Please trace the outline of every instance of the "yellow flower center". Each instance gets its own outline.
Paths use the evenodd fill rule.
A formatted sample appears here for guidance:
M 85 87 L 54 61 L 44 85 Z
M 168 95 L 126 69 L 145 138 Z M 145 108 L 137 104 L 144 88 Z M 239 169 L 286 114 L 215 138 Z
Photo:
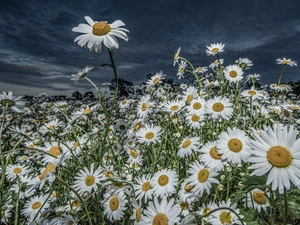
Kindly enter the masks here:
M 69 221 L 68 224 L 69 225 L 73 225 L 75 223 L 73 221 Z
M 186 148 L 191 145 L 192 141 L 191 143 L 191 140 L 185 140 L 182 144 L 182 148 Z
M 168 224 L 168 219 L 166 215 L 161 213 L 158 213 L 158 215 L 157 213 L 153 219 L 152 225 L 168 225 L 169 223 Z
M 60 155 L 61 151 L 60 153 L 60 146 L 55 146 L 51 147 L 51 149 L 49 151 L 50 154 L 54 156 L 56 156 Z
M 140 129 L 142 125 L 141 121 L 140 123 L 139 121 L 135 126 L 134 128 L 136 132 L 137 131 L 140 130 Z
M 39 179 L 42 180 L 44 179 L 45 175 L 49 172 L 51 172 L 55 169 L 56 165 L 54 164 L 49 164 L 39 176 Z
M 122 105 L 126 105 L 127 101 L 125 100 L 124 99 L 121 103 Z
M 93 185 L 95 180 L 94 176 L 90 175 L 88 175 L 85 180 L 86 185 L 89 186 Z
M 237 72 L 235 70 L 231 70 L 229 73 L 229 76 L 233 78 L 237 77 Z
M 230 212 L 222 212 L 220 215 L 220 220 L 222 224 L 226 224 L 224 223 L 228 224 L 231 224 L 231 217 Z
M 194 114 L 193 116 L 192 114 L 191 120 L 194 122 L 198 122 L 200 120 L 200 116 Z
M 265 195 L 264 196 L 263 192 L 259 191 L 255 191 L 253 194 L 253 199 L 256 203 L 261 205 L 266 203 L 267 199 Z
M 113 211 L 117 210 L 119 207 L 119 200 L 117 196 L 113 196 L 110 200 L 109 205 L 110 209 Z
M 148 139 L 152 139 L 154 137 L 154 133 L 152 132 L 148 132 L 145 134 L 145 138 Z
M 279 84 L 281 85 L 277 85 L 280 87 L 286 87 L 286 84 Z
M 248 93 L 249 95 L 253 96 L 257 94 L 257 92 L 253 90 L 249 90 Z
M 193 96 L 194 95 L 190 94 L 186 97 L 187 102 L 188 100 L 189 102 L 193 100 Z
M 92 33 L 97 36 L 100 36 L 108 34 L 111 30 L 111 29 L 110 25 L 104 22 L 97 22 L 99 23 L 95 23 L 93 26 Z
M 203 208 L 203 213 L 204 215 L 211 211 L 212 210 L 208 207 L 204 209 Z
M 76 150 L 79 145 L 79 142 L 74 142 L 73 146 L 74 150 L 75 148 Z
M 210 154 L 213 159 L 220 160 L 222 156 L 222 154 L 218 154 L 216 147 L 215 146 L 210 149 Z
M 41 204 L 42 206 L 41 202 L 36 202 L 32 204 L 32 209 L 35 209 L 33 210 L 40 208 Z
M 130 154 L 133 158 L 137 158 L 138 157 L 138 153 L 133 149 L 130 150 Z
M 193 108 L 197 110 L 201 108 L 202 106 L 200 102 L 197 102 L 193 104 Z
M 270 164 L 271 164 L 276 167 L 281 168 L 285 168 L 291 165 L 293 159 L 291 154 L 289 150 L 281 146 L 274 146 L 270 148 L 267 153 L 267 158 Z
M 166 186 L 164 185 L 168 184 L 169 180 L 169 177 L 166 175 L 161 175 L 158 179 L 158 184 L 161 186 Z
M 80 201 L 76 200 L 74 200 L 71 204 L 72 208 L 76 208 L 77 207 L 80 205 Z
M 213 48 L 211 51 L 211 52 L 216 53 L 219 51 L 219 48 Z
M 27 156 L 25 156 L 21 158 L 23 159 L 21 160 L 25 161 L 29 159 L 29 157 Z
M 16 174 L 18 174 L 22 172 L 22 169 L 19 167 L 17 167 L 13 169 L 13 172 Z
M 289 118 L 290 116 L 290 112 L 288 110 L 284 109 L 283 112 L 285 116 L 285 117 Z
M 141 108 L 142 111 L 145 111 L 147 108 L 147 103 L 142 103 Z
M 224 106 L 221 102 L 217 102 L 215 103 L 214 103 L 212 107 L 213 111 L 218 112 L 223 111 L 224 110 Z
M 187 202 L 182 202 L 180 205 L 180 206 L 182 209 L 183 210 L 187 210 L 189 205 Z
M 137 208 L 136 211 L 135 215 L 136 213 L 136 221 L 139 222 L 141 218 L 141 208 Z
M 153 80 L 153 84 L 155 84 L 159 82 L 161 80 L 159 79 L 161 78 L 157 77 Z
M 290 63 L 290 61 L 286 60 L 282 60 L 282 63 L 286 65 L 289 65 Z
M 170 107 L 170 110 L 175 111 L 179 109 L 179 106 L 178 105 L 174 105 Z
M 36 147 L 35 146 L 34 144 L 30 144 L 29 147 L 30 148 L 32 149 Z
M 85 115 L 91 112 L 91 110 L 92 109 L 88 108 L 84 110 L 83 111 L 84 116 Z
M 198 173 L 198 181 L 203 183 L 204 182 L 208 179 L 209 173 L 209 171 L 208 170 L 204 168 L 205 169 L 201 169 Z
M 176 52 L 174 56 L 174 61 L 176 61 L 178 59 L 179 55 L 180 54 Z
M 113 173 L 109 171 L 105 171 L 104 173 L 105 177 L 113 177 L 115 175 Z
M 150 190 L 151 186 L 150 182 L 148 181 L 144 182 L 142 185 L 142 189 L 143 191 L 147 191 Z
M 55 129 L 55 125 L 52 125 L 48 126 L 48 129 L 53 130 Z
M 188 185 L 192 182 L 189 182 L 185 184 L 184 189 L 186 192 L 191 192 L 191 190 L 196 186 L 194 185 Z
M 236 152 L 240 152 L 242 150 L 243 146 L 242 142 L 239 139 L 233 138 L 230 141 L 229 139 L 228 146 L 228 147 L 231 151 Z

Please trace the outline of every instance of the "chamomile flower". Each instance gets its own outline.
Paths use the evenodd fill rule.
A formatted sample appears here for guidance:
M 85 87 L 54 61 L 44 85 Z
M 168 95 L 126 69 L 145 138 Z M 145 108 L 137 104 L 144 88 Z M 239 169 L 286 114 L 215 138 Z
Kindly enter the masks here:
M 163 103 L 163 105 L 166 111 L 171 113 L 175 113 L 182 109 L 182 108 L 184 105 L 184 101 L 180 100 L 170 100 L 170 101 Z
M 18 177 L 20 177 L 22 179 L 23 176 L 28 175 L 29 171 L 30 170 L 26 167 L 22 165 L 17 165 L 9 164 L 6 169 L 6 171 L 5 173 L 8 180 L 12 181 Z
M 254 86 L 251 87 L 253 88 L 246 90 L 242 91 L 241 94 L 243 97 L 254 100 L 255 99 L 262 99 L 264 96 L 262 92 L 258 90 L 255 90 Z
M 139 143 L 143 143 L 147 145 L 154 144 L 160 141 L 161 128 L 159 126 L 151 125 L 146 124 L 145 127 L 141 128 L 136 134 Z
M 228 120 L 231 118 L 233 111 L 232 104 L 228 98 L 218 96 L 211 99 L 206 102 L 206 112 L 211 115 L 212 118 L 221 120 L 222 119 Z
M 152 198 L 152 194 L 153 190 L 151 184 L 151 178 L 150 174 L 146 175 L 145 174 L 140 177 L 136 177 L 134 187 L 135 195 L 137 199 L 137 200 L 141 200 L 141 201 L 146 203 L 150 199 Z
M 75 38 L 74 42 L 77 42 L 79 46 L 88 48 L 91 52 L 102 53 L 102 43 L 109 49 L 117 48 L 118 50 L 119 46 L 118 40 L 115 37 L 121 38 L 127 41 L 128 39 L 126 32 L 130 32 L 126 29 L 121 27 L 125 25 L 121 20 L 117 20 L 111 24 L 104 21 L 100 21 L 100 22 L 92 20 L 89 16 L 85 16 L 85 20 L 89 23 L 85 24 L 82 23 L 72 29 L 73 32 L 83 33 L 83 34 Z
M 215 171 L 205 167 L 202 165 L 197 161 L 193 163 L 192 163 L 189 168 L 187 173 L 191 175 L 186 179 L 186 182 L 190 182 L 188 186 L 195 186 L 192 190 L 194 194 L 200 197 L 205 193 L 210 194 L 210 191 L 212 187 L 212 184 L 217 184 L 220 182 L 215 178 L 218 174 L 219 173 Z
M 182 60 L 181 60 L 179 64 L 178 62 L 178 71 L 177 73 L 178 79 L 184 78 L 184 76 L 185 70 L 187 66 L 187 62 Z
M 156 197 L 155 197 L 153 202 L 150 202 L 147 208 L 144 210 L 143 215 L 141 219 L 140 225 L 156 224 L 163 225 L 172 225 L 176 224 L 180 221 L 180 217 L 179 217 L 181 210 L 179 206 L 174 204 L 175 200 L 176 199 L 172 198 L 168 201 L 166 197 L 162 198 L 161 202 L 160 203 Z
M 181 183 L 180 188 L 178 194 L 180 200 L 184 201 L 188 201 L 186 200 L 190 199 L 192 200 L 197 199 L 192 191 L 195 186 L 196 185 L 190 185 L 191 182 L 187 182 L 186 180 L 188 179 L 186 179 Z
M 207 67 L 197 67 L 195 70 L 195 72 L 199 74 L 199 73 L 202 74 L 208 71 Z
M 253 66 L 252 61 L 247 58 L 240 58 L 235 62 L 241 69 L 245 70 L 250 69 L 251 66 Z
M 90 193 L 94 190 L 95 191 L 98 189 L 97 184 L 99 184 L 101 179 L 101 173 L 102 173 L 100 168 L 97 168 L 94 172 L 94 164 L 91 164 L 91 166 L 90 170 L 86 167 L 78 173 L 77 174 L 75 177 L 75 181 L 73 186 L 76 191 L 80 194 L 84 193 L 82 192 L 86 192 Z
M 190 102 L 190 106 L 189 104 L 186 108 L 189 114 L 203 115 L 205 111 L 205 108 L 206 100 L 200 97 L 199 97 L 195 99 L 194 99 Z
M 180 158 L 184 158 L 184 157 L 192 155 L 192 153 L 198 151 L 200 143 L 200 138 L 198 137 L 187 137 L 182 140 L 180 144 L 178 153 L 177 154 Z
M 276 64 L 279 64 L 288 65 L 292 67 L 295 66 L 297 66 L 297 62 L 293 61 L 290 59 L 282 58 L 284 59 L 279 58 L 277 59 L 276 60 Z
M 224 62 L 224 59 L 220 59 L 218 60 L 219 59 L 216 60 L 208 66 L 210 67 L 208 68 L 215 69 L 217 67 L 221 66 Z
M 72 74 L 71 77 L 72 77 L 71 80 L 74 81 L 75 85 L 80 79 L 85 77 L 89 71 L 93 69 L 93 67 L 87 66 L 86 67 L 75 74 Z
M 137 108 L 137 115 L 141 118 L 146 118 L 151 111 L 151 107 L 153 104 L 150 99 L 151 99 L 149 95 L 145 95 L 147 96 L 142 96 L 142 97 L 138 103 Z
M 268 196 L 261 190 L 256 188 L 254 189 L 248 193 L 247 192 L 247 196 L 244 200 L 245 206 L 250 208 L 254 208 L 255 209 L 260 213 L 263 211 L 267 212 L 267 207 L 269 207 L 269 205 Z
M 22 210 L 21 211 L 22 214 L 30 220 L 32 220 L 36 216 L 38 212 L 40 214 L 36 217 L 39 218 L 44 211 L 50 206 L 50 204 L 47 200 L 46 202 L 47 196 L 35 196 L 33 197 L 32 197 L 28 200 L 25 203 Z
M 224 50 L 225 44 L 219 43 L 215 44 L 211 44 L 210 46 L 206 46 L 207 48 L 206 52 L 207 56 L 211 55 L 215 55 L 219 53 L 219 52 L 223 52 Z
M 158 196 L 162 197 L 164 196 L 168 196 L 174 193 L 175 193 L 177 184 L 178 184 L 178 177 L 175 171 L 167 169 L 163 169 L 160 171 L 158 171 L 154 174 L 152 179 L 151 180 L 151 184 L 153 187 L 153 194 L 158 197 Z
M 204 122 L 202 121 L 205 121 L 206 117 L 205 115 L 204 115 L 191 114 L 187 115 L 186 119 L 187 123 L 191 128 L 198 129 L 203 126 Z
M 241 68 L 239 66 L 235 65 L 232 65 L 225 67 L 224 73 L 224 77 L 231 83 L 231 82 L 235 83 L 243 79 L 243 72 Z
M 214 169 L 218 171 L 223 170 L 224 168 L 225 163 L 221 161 L 222 157 L 222 154 L 219 153 L 217 149 L 217 142 L 215 141 L 208 141 L 200 150 L 201 154 L 202 153 L 200 157 L 200 161 L 204 163 L 205 166 L 211 169 Z
M 26 102 L 22 100 L 23 96 L 13 96 L 13 94 L 10 90 L 8 93 L 4 92 L 3 91 L 1 95 L 0 93 L 0 106 L 2 106 L 2 108 L 5 108 L 6 106 L 14 111 L 18 113 L 21 113 L 21 110 L 24 106 Z
M 251 149 L 249 145 L 249 138 L 244 131 L 236 128 L 232 128 L 228 127 L 227 131 L 222 132 L 219 136 L 217 141 L 217 145 L 218 153 L 222 155 L 222 159 L 228 161 L 226 162 L 236 164 L 240 164 L 243 162 L 241 161 L 246 162 L 248 157 L 250 153 L 249 153 Z
M 194 86 L 190 86 L 188 87 L 185 89 L 184 89 L 183 93 L 183 97 L 185 101 L 190 102 L 194 99 L 198 97 L 199 95 L 197 90 Z
M 173 66 L 177 65 L 175 64 L 178 63 L 179 54 L 180 54 L 181 47 L 180 46 L 174 56 L 174 59 Z
M 164 79 L 165 79 L 166 75 L 161 71 L 162 72 L 156 73 L 148 80 L 146 84 L 147 84 L 148 87 L 152 87 L 158 84 L 161 84 Z
M 62 123 L 59 119 L 55 119 L 55 120 L 50 121 L 46 123 L 40 127 L 39 132 L 45 135 L 46 133 L 50 132 L 52 133 L 58 130 L 58 129 L 62 124 Z
M 248 162 L 253 164 L 248 168 L 254 170 L 251 175 L 261 176 L 267 173 L 267 185 L 272 184 L 272 190 L 278 189 L 279 193 L 283 193 L 285 189 L 290 190 L 292 182 L 296 187 L 300 188 L 300 174 L 299 176 L 300 167 L 299 163 L 300 157 L 299 151 L 300 139 L 296 139 L 298 132 L 294 128 L 292 124 L 290 127 L 285 126 L 283 127 L 279 124 L 274 123 L 273 127 L 267 126 L 269 127 L 264 126 L 264 130 L 260 130 L 261 136 L 256 133 L 253 133 L 254 140 L 249 141 L 252 148 L 250 157 L 248 157 Z
M 102 202 L 104 209 L 104 213 L 110 221 L 116 220 L 117 221 L 121 220 L 122 219 L 124 215 L 124 211 L 126 210 L 126 206 L 127 202 L 128 202 L 124 193 L 124 191 L 120 190 L 122 191 L 117 191 L 112 194 L 112 195 L 109 193 L 104 194 L 104 200 L 102 200 Z

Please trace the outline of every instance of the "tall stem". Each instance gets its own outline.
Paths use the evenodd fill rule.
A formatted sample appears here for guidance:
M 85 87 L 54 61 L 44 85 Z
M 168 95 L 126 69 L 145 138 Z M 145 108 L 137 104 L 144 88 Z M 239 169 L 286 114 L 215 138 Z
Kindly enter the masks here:
M 280 76 L 278 80 L 278 84 L 276 85 L 280 85 L 283 74 L 285 68 L 287 64 L 284 64 L 283 68 L 281 72 Z
M 285 187 L 284 189 L 284 225 L 288 224 L 287 223 L 288 211 L 287 196 L 287 192 Z

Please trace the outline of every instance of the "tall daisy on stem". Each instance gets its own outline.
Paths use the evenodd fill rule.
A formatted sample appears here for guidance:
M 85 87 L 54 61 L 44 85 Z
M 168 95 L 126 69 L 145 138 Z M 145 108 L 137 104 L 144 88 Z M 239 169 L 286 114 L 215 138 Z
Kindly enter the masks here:
M 297 62 L 293 61 L 290 59 L 282 58 L 284 59 L 278 58 L 277 60 L 276 58 L 276 63 L 279 64 L 283 64 L 283 66 L 280 76 L 278 80 L 278 87 L 281 83 L 281 81 L 284 70 L 287 65 L 292 66 L 290 67 L 297 66 Z
M 88 16 L 85 16 L 85 20 L 86 20 L 88 24 L 84 24 L 82 23 L 72 29 L 73 32 L 83 33 L 83 34 L 75 38 L 74 42 L 77 42 L 79 46 L 88 48 L 91 52 L 102 53 L 102 44 L 107 47 L 111 63 L 112 64 L 103 64 L 100 66 L 108 65 L 113 68 L 115 83 L 116 86 L 114 96 L 110 110 L 108 111 L 105 105 L 106 104 L 102 104 L 107 118 L 106 127 L 103 137 L 101 144 L 100 151 L 104 148 L 106 138 L 109 129 L 111 118 L 112 113 L 116 103 L 118 91 L 118 78 L 115 63 L 113 57 L 113 48 L 119 49 L 119 44 L 117 38 L 120 38 L 128 41 L 128 37 L 126 32 L 130 32 L 126 29 L 121 27 L 125 25 L 121 20 L 117 20 L 110 24 L 105 21 L 95 21 Z

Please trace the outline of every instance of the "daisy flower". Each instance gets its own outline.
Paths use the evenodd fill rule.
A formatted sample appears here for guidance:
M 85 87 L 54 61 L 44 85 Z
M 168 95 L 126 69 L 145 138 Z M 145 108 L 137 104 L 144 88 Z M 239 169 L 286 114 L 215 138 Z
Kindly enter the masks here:
M 254 82 L 260 80 L 261 76 L 262 75 L 258 74 L 254 73 L 256 74 L 251 74 L 247 75 L 247 80 L 253 81 Z
M 61 143 L 56 142 L 52 142 L 50 143 L 46 142 L 44 143 L 45 147 L 39 147 L 39 149 L 44 151 L 48 153 L 49 154 L 43 154 L 43 158 L 42 161 L 47 163 L 47 162 L 51 163 L 55 160 L 63 155 L 64 152 L 66 155 L 66 156 L 71 154 L 66 146 Z
M 296 139 L 298 132 L 294 128 L 292 124 L 288 129 L 287 125 L 282 128 L 280 124 L 274 124 L 273 127 L 267 126 L 269 127 L 264 126 L 264 130 L 260 130 L 261 136 L 256 133 L 253 133 L 254 140 L 250 140 L 250 144 L 253 149 L 249 152 L 252 154 L 248 157 L 248 162 L 253 164 L 248 168 L 254 170 L 251 175 L 261 176 L 268 173 L 267 181 L 267 185 L 272 184 L 272 190 L 278 189 L 279 193 L 283 193 L 285 189 L 291 189 L 291 182 L 300 189 L 300 164 L 298 163 L 300 159 L 299 149 L 300 143 L 300 139 Z
M 153 194 L 158 197 L 168 196 L 174 193 L 175 193 L 177 184 L 178 184 L 178 177 L 175 171 L 167 169 L 163 169 L 160 171 L 158 171 L 154 174 L 152 179 L 151 180 L 151 186 L 153 186 Z
M 58 224 L 63 225 L 76 225 L 77 223 L 76 224 L 76 219 L 70 215 L 69 214 L 65 214 L 65 213 L 60 216 L 63 218 L 60 218 L 60 223 Z
M 130 147 L 125 147 L 126 151 L 128 155 L 128 160 L 126 161 L 130 164 L 134 164 L 134 163 L 138 165 L 141 165 L 143 161 L 142 154 L 141 156 L 141 151 L 135 148 L 132 147 L 128 148 Z
M 19 113 L 21 112 L 20 108 L 22 109 L 24 106 L 26 102 L 24 101 L 22 101 L 23 96 L 13 96 L 13 94 L 10 90 L 8 93 L 4 92 L 3 91 L 1 95 L 0 93 L 0 106 L 1 104 L 4 109 L 6 106 L 16 112 Z
M 195 186 L 196 185 L 190 185 L 191 182 L 187 182 L 186 179 L 181 183 L 180 188 L 178 194 L 180 200 L 185 201 L 189 200 L 187 199 L 193 199 L 191 200 L 197 199 L 192 191 Z
M 252 61 L 247 58 L 239 58 L 235 63 L 243 70 L 251 69 L 250 68 L 252 65 L 253 67 Z
M 251 88 L 252 89 L 245 90 L 241 92 L 241 96 L 245 97 L 246 98 L 253 99 L 251 100 L 257 99 L 261 99 L 265 96 L 264 95 L 261 91 L 257 90 L 256 91 L 253 85 Z
M 212 118 L 221 120 L 222 119 L 228 120 L 231 118 L 233 111 L 232 104 L 229 99 L 225 97 L 220 97 L 218 96 L 211 99 L 206 102 L 206 112 L 211 115 Z
M 219 203 L 219 207 L 222 208 L 220 207 L 230 208 L 236 212 L 234 213 L 231 211 L 226 209 L 218 210 L 211 214 L 212 216 L 209 220 L 210 223 L 215 225 L 219 225 L 232 224 L 239 225 L 243 224 L 241 222 L 236 215 L 237 214 L 239 214 L 239 217 L 243 219 L 244 217 L 244 216 L 240 214 L 240 210 L 237 208 L 237 204 L 231 204 L 231 202 L 229 198 L 227 202 L 223 201 Z
M 75 181 L 73 186 L 76 191 L 80 194 L 84 193 L 82 192 L 86 192 L 90 193 L 94 190 L 95 191 L 98 189 L 97 184 L 99 184 L 101 179 L 101 174 L 102 172 L 100 168 L 97 168 L 94 172 L 94 164 L 91 164 L 91 167 L 89 171 L 87 167 L 86 167 L 78 173 L 77 174 L 75 177 Z
M 197 161 L 193 163 L 192 163 L 189 168 L 187 173 L 191 175 L 186 179 L 186 182 L 190 182 L 189 185 L 191 186 L 195 186 L 192 190 L 195 195 L 201 197 L 202 197 L 205 191 L 206 191 L 207 194 L 210 194 L 210 190 L 212 189 L 212 184 L 217 184 L 220 182 L 215 178 L 218 174 L 219 173 L 215 171 L 205 167 L 202 165 Z
M 126 203 L 128 202 L 124 193 L 125 192 L 121 190 L 121 191 L 114 192 L 113 196 L 109 193 L 104 194 L 104 200 L 102 200 L 102 202 L 104 209 L 104 213 L 110 221 L 116 220 L 118 221 L 122 219 L 124 215 L 124 211 L 126 210 Z
M 184 101 L 180 100 L 170 100 L 170 101 L 163 103 L 163 105 L 167 112 L 172 112 L 170 113 L 174 112 L 173 113 L 177 112 L 182 109 L 182 108 L 184 105 Z
M 292 66 L 290 67 L 297 66 L 297 62 L 293 61 L 290 59 L 282 58 L 284 59 L 279 58 L 277 59 L 276 60 L 276 64 L 282 64 L 286 66 L 287 65 Z
M 198 97 L 199 95 L 197 89 L 193 86 L 189 86 L 189 87 L 184 89 L 183 93 L 183 97 L 185 100 L 186 101 L 191 102 L 193 99 Z
M 265 193 L 262 191 L 256 188 L 254 189 L 248 193 L 247 192 L 247 197 L 243 200 L 245 204 L 246 207 L 253 208 L 257 210 L 260 214 L 263 211 L 267 212 L 267 207 L 269 207 L 269 204 L 268 199 Z
M 209 65 L 209 68 L 213 69 L 219 66 L 220 64 L 221 66 L 224 62 L 224 59 L 218 59 L 220 60 L 215 60 L 214 62 Z
M 44 211 L 50 206 L 50 202 L 46 202 L 47 196 L 33 196 L 35 197 L 31 197 L 31 199 L 27 200 L 24 205 L 22 210 L 21 211 L 22 215 L 23 215 L 31 220 L 35 219 L 34 218 L 37 214 L 39 211 L 39 215 L 36 217 L 39 218 Z
M 77 42 L 79 46 L 88 48 L 91 52 L 102 53 L 102 43 L 109 49 L 115 48 L 118 49 L 119 47 L 118 41 L 115 37 L 121 38 L 127 41 L 128 39 L 126 32 L 130 32 L 126 29 L 120 27 L 125 25 L 121 20 L 117 20 L 111 24 L 104 21 L 100 21 L 100 22 L 92 20 L 89 16 L 85 16 L 85 20 L 89 23 L 85 24 L 82 23 L 72 29 L 73 32 L 83 33 L 83 34 L 75 38 L 74 42 Z
M 53 132 L 57 131 L 57 130 L 62 124 L 61 120 L 60 122 L 59 119 L 55 119 L 55 120 L 50 121 L 46 123 L 42 126 L 39 129 L 39 131 L 40 133 L 45 135 L 45 134 L 49 132 Z
M 188 126 L 192 127 L 190 128 L 198 129 L 204 125 L 204 122 L 202 121 L 205 121 L 206 117 L 205 115 L 189 114 L 186 118 Z
M 5 173 L 8 180 L 12 181 L 19 176 L 21 178 L 26 175 L 28 175 L 29 171 L 27 168 L 27 167 L 20 165 L 15 165 L 9 164 L 6 169 L 6 172 Z
M 156 73 L 148 80 L 146 84 L 147 84 L 148 87 L 152 87 L 156 85 L 157 84 L 161 84 L 162 82 L 162 80 L 164 80 L 166 76 L 166 75 L 162 73 L 162 71 L 158 73 Z
M 138 225 L 141 220 L 142 212 L 142 204 L 140 201 L 139 203 L 134 200 L 132 200 L 131 203 L 133 207 L 133 213 L 130 218 L 130 220 L 134 220 L 134 225 Z
M 136 134 L 139 143 L 146 143 L 144 144 L 149 145 L 152 143 L 154 144 L 160 141 L 161 129 L 159 126 L 151 125 L 146 124 L 145 127 L 141 128 Z
M 144 96 L 142 96 L 142 97 L 138 103 L 137 108 L 137 115 L 141 118 L 146 118 L 151 111 L 151 107 L 153 104 L 150 100 L 150 96 L 148 95 Z
M 222 132 L 218 137 L 217 144 L 218 153 L 222 155 L 222 159 L 228 161 L 226 162 L 236 164 L 240 164 L 243 162 L 241 161 L 246 162 L 248 157 L 250 153 L 249 152 L 251 149 L 249 145 L 249 138 L 244 131 L 236 128 L 232 128 L 228 127 L 227 131 Z
M 207 56 L 211 55 L 215 55 L 219 53 L 219 52 L 223 52 L 224 50 L 225 44 L 219 43 L 215 44 L 211 44 L 210 46 L 206 46 L 207 48 L 206 52 Z
M 232 65 L 225 67 L 224 74 L 225 78 L 231 83 L 231 82 L 235 83 L 243 79 L 243 72 L 241 68 L 239 66 L 235 65 Z
M 178 63 L 179 54 L 180 54 L 181 47 L 180 46 L 174 56 L 174 59 L 173 66 L 177 65 L 175 64 Z
M 274 89 L 279 92 L 288 91 L 286 92 L 292 91 L 292 87 L 290 85 L 284 84 L 281 84 L 277 85 Z
M 134 187 L 135 195 L 138 201 L 143 199 L 143 203 L 144 201 L 145 203 L 152 198 L 152 193 L 153 191 L 151 185 L 151 175 L 149 174 L 147 175 L 143 174 L 142 177 L 136 177 L 135 182 L 138 183 L 133 185 Z
M 186 108 L 189 114 L 203 115 L 205 111 L 205 108 L 206 100 L 200 97 L 196 98 L 198 99 L 194 99 L 189 103 L 191 104 L 186 107 Z
M 188 137 L 184 139 L 183 139 L 180 144 L 178 153 L 176 154 L 181 158 L 185 158 L 183 157 L 190 156 L 193 152 L 194 151 L 198 151 L 198 150 L 200 143 L 200 138 L 198 137 Z
M 213 210 L 217 209 L 218 207 L 218 205 L 217 204 L 213 202 L 209 202 L 208 204 L 204 204 L 200 207 L 199 212 L 199 214 L 203 216 L 212 211 Z M 212 214 L 209 215 L 202 218 L 202 219 L 206 221 L 207 222 L 209 222 L 209 220 L 212 216 Z
M 144 211 L 143 215 L 141 219 L 140 225 L 156 224 L 163 225 L 172 225 L 176 224 L 180 221 L 180 217 L 179 217 L 181 210 L 179 206 L 177 205 L 178 204 L 174 205 L 175 198 L 171 198 L 168 203 L 168 201 L 164 196 L 161 201 L 160 203 L 156 197 L 155 197 L 153 202 L 150 202 L 149 205 Z
M 202 74 L 208 71 L 207 67 L 197 67 L 195 70 L 195 72 L 199 74 L 199 73 Z
M 178 79 L 184 78 L 185 68 L 186 70 L 187 62 L 182 60 L 181 60 L 179 64 L 178 65 L 178 71 L 177 73 Z
M 71 80 L 75 82 L 75 85 L 80 79 L 85 77 L 89 71 L 93 69 L 93 67 L 87 66 L 86 67 L 75 74 L 72 74 L 71 77 L 72 77 Z
M 217 149 L 217 142 L 215 141 L 208 141 L 200 150 L 201 154 L 202 153 L 200 157 L 200 161 L 207 167 L 211 169 L 215 169 L 215 170 L 219 171 L 224 169 L 224 162 L 222 162 L 222 154 L 219 153 Z

